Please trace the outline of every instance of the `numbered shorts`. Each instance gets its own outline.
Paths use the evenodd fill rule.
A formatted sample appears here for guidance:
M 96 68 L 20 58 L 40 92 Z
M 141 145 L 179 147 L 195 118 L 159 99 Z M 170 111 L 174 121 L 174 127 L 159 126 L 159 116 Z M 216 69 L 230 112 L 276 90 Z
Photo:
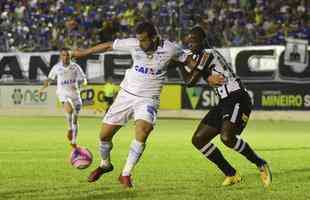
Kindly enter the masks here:
M 223 99 L 221 99 L 218 105 L 210 109 L 206 116 L 202 119 L 201 123 L 208 125 L 217 129 L 221 131 L 222 127 L 223 120 L 228 120 L 234 124 L 235 124 L 235 128 L 234 130 L 235 134 L 236 134 L 240 135 L 245 127 L 250 116 L 251 111 L 252 107 L 251 99 L 246 91 L 242 90 L 242 91 L 231 94 L 227 97 Z
M 82 101 L 80 97 L 77 97 L 73 98 L 75 97 L 64 96 L 60 96 L 58 97 L 60 102 L 62 103 L 67 102 L 71 104 L 72 105 L 75 112 L 78 113 L 80 112 L 82 105 Z
M 123 125 L 129 121 L 132 117 L 135 121 L 138 120 L 144 120 L 152 124 L 155 124 L 157 116 L 157 112 L 159 105 L 159 100 L 154 99 L 150 98 L 136 96 L 125 91 L 121 90 L 118 94 L 115 100 L 105 115 L 103 119 L 103 123 L 118 125 Z

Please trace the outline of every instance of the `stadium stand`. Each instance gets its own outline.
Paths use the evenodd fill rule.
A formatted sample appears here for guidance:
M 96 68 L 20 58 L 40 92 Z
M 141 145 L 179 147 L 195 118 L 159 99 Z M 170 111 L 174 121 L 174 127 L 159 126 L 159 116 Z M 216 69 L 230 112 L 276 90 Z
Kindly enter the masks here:
M 188 28 L 196 24 L 200 24 L 211 33 L 208 37 L 211 45 L 219 47 L 281 44 L 285 44 L 285 37 L 291 37 L 309 40 L 310 36 L 309 13 L 310 6 L 306 0 L 273 1 L 261 0 L 210 0 L 206 1 L 192 0 L 134 0 L 130 1 L 118 0 L 7 0 L 0 2 L 0 52 L 14 52 L 19 51 L 26 52 L 55 50 L 64 44 L 68 47 L 84 47 L 113 39 L 127 37 L 133 34 L 132 27 L 140 20 L 151 20 L 157 25 L 162 36 L 175 41 L 181 41 Z

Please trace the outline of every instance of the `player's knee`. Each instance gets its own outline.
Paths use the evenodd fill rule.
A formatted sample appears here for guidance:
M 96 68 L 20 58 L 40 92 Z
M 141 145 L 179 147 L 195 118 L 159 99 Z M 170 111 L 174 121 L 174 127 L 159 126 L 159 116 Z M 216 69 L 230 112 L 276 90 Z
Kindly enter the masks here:
M 116 134 L 118 130 L 123 126 L 119 125 L 114 125 L 103 123 L 101 127 L 100 133 L 99 135 L 99 139 L 102 141 L 108 141 L 106 142 L 112 141 L 114 134 Z
M 221 137 L 221 141 L 227 146 L 231 148 L 233 148 L 234 145 L 233 140 L 234 142 L 233 138 L 234 137 L 232 137 L 228 134 L 222 133 L 220 139 Z
M 201 134 L 197 133 L 195 133 L 192 137 L 192 144 L 198 149 L 199 149 L 204 145 L 205 141 Z
M 196 134 L 195 133 L 192 137 L 192 140 L 191 141 L 194 146 L 197 147 L 199 143 L 200 139 L 198 135 Z
M 136 133 L 141 134 L 148 134 L 153 130 L 153 126 L 149 124 L 137 124 L 135 128 L 136 132 Z
M 66 113 L 68 113 L 72 114 L 73 113 L 73 109 L 72 106 L 66 103 L 64 105 L 64 109 Z
M 106 141 L 106 142 L 111 140 L 111 137 L 110 137 L 100 134 L 99 139 L 100 137 L 100 141 Z
M 138 140 L 140 142 L 145 143 L 149 135 L 153 129 L 153 126 L 150 126 L 146 125 L 146 126 L 139 124 L 141 125 L 137 125 L 135 129 L 136 133 L 136 140 Z
M 113 134 L 107 133 L 108 132 L 101 131 L 99 135 L 100 142 L 101 141 L 106 141 L 107 142 L 112 140 Z

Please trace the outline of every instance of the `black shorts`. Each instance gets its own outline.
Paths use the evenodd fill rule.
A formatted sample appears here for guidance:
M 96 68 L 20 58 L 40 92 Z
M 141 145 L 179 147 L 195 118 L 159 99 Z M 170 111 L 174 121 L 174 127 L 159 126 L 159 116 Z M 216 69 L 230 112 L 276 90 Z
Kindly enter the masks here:
M 250 116 L 251 111 L 252 107 L 251 99 L 248 93 L 244 90 L 241 90 L 230 94 L 229 96 L 225 98 L 220 100 L 218 105 L 210 109 L 210 110 L 202 120 L 201 123 L 205 124 L 212 127 L 216 128 L 221 131 L 223 120 L 229 119 L 227 120 L 229 120 L 236 125 L 236 134 L 241 134 L 241 133 L 245 127 Z

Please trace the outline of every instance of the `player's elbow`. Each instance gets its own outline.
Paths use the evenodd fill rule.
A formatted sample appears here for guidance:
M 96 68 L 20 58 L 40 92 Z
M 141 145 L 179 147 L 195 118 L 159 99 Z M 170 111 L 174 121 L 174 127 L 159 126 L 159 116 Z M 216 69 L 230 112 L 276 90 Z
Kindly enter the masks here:
M 191 87 L 195 86 L 195 83 L 191 81 L 186 81 L 185 83 L 186 87 L 190 88 Z
M 187 87 L 192 87 L 196 85 L 198 79 L 194 76 L 189 76 L 191 77 L 187 77 L 185 81 Z

